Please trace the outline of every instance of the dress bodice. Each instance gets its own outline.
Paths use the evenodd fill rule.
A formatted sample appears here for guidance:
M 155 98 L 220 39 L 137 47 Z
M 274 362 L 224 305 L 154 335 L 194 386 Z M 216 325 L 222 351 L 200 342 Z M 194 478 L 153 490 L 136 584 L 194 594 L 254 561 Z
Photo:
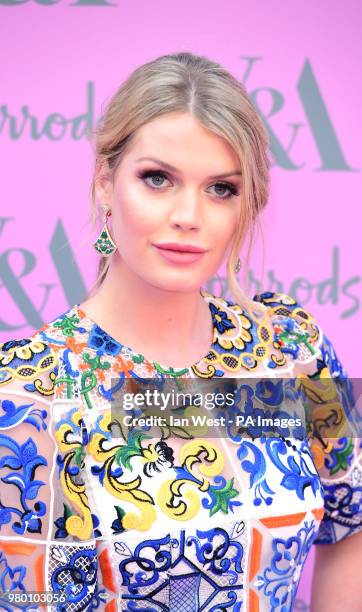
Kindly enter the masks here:
M 0 344 L 0 388 L 1 396 L 0 473 L 4 489 L 0 510 L 0 543 L 5 581 L 10 590 L 53 591 L 68 602 L 54 601 L 54 610 L 169 610 L 173 611 L 222 610 L 291 610 L 304 562 L 313 543 L 333 543 L 361 530 L 361 453 L 352 388 L 330 342 L 312 316 L 287 295 L 263 293 L 245 307 L 203 291 L 212 315 L 215 338 L 208 354 L 190 368 L 173 368 L 151 361 L 111 337 L 76 304 L 27 338 Z M 180 390 L 183 384 L 200 384 L 204 392 L 213 389 L 232 392 L 235 399 L 226 411 L 223 405 L 212 408 L 209 427 L 202 420 L 205 410 L 192 404 L 173 414 L 174 420 L 137 426 L 115 418 L 115 401 L 131 382 L 138 385 L 150 380 L 161 389 L 166 382 Z M 281 418 L 302 416 L 303 425 L 281 426 Z M 235 427 L 236 416 L 243 424 L 248 416 L 248 427 Z M 141 418 L 139 409 L 133 409 L 127 415 Z

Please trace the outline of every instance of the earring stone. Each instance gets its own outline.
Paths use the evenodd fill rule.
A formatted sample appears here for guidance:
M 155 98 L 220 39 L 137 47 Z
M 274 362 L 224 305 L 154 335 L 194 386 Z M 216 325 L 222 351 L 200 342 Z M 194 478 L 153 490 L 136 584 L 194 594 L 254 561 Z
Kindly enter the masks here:
M 104 257 L 108 257 L 112 255 L 116 251 L 117 247 L 112 238 L 107 225 L 107 219 L 111 214 L 111 210 L 104 207 L 105 211 L 104 225 L 102 230 L 96 241 L 93 244 L 93 246 L 98 253 Z

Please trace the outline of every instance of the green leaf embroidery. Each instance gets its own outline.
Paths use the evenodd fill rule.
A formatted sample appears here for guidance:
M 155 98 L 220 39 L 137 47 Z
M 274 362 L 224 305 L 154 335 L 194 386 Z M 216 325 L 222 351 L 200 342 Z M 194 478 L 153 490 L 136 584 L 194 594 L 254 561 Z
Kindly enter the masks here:
M 229 500 L 233 498 L 238 495 L 238 491 L 233 487 L 233 482 L 234 478 L 231 478 L 226 484 L 224 488 L 220 489 L 213 490 L 213 495 L 215 498 L 215 503 L 210 512 L 210 517 L 217 512 L 220 511 L 224 512 L 225 514 L 228 513 Z
M 150 438 L 153 437 L 137 430 L 132 430 L 128 436 L 128 443 L 117 450 L 115 454 L 115 459 L 118 465 L 122 465 L 126 468 L 132 471 L 133 469 L 130 462 L 133 456 L 143 456 L 143 450 L 141 444 L 141 439 Z

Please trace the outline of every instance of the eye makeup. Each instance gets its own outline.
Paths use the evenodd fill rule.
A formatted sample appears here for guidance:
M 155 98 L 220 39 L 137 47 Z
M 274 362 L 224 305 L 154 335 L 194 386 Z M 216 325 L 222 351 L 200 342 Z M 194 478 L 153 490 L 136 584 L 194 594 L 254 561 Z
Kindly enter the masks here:
M 164 179 L 170 180 L 168 175 L 169 174 L 161 170 L 146 169 L 139 172 L 137 176 L 142 180 L 152 189 L 158 189 L 163 187 L 162 183 L 157 186 L 153 183 L 154 184 L 150 183 L 147 179 L 151 179 L 155 177 L 160 177 Z M 238 196 L 239 192 L 237 188 L 233 183 L 225 181 L 216 181 L 212 186 L 226 189 L 230 190 L 227 195 L 215 195 L 219 199 L 227 199 L 233 196 Z

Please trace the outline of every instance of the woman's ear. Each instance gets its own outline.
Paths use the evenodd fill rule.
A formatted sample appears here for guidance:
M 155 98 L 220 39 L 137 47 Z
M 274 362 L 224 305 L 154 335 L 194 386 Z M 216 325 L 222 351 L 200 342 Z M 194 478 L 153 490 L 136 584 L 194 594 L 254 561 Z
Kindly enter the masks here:
M 102 162 L 98 161 L 96 164 L 95 175 L 95 190 L 96 196 L 98 200 L 102 206 L 106 205 L 109 209 L 113 205 L 111 204 L 113 195 L 113 184 L 111 172 L 109 168 L 107 160 Z

